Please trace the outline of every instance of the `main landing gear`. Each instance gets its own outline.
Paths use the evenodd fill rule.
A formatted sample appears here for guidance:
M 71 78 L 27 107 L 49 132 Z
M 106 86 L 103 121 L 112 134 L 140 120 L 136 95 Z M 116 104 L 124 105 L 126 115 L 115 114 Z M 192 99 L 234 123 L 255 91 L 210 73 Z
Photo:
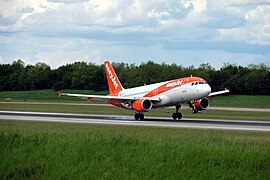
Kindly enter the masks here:
M 144 120 L 144 114 L 142 113 L 135 113 L 134 116 L 135 120 Z
M 178 120 L 182 119 L 182 114 L 183 113 L 179 112 L 179 110 L 181 107 L 181 105 L 176 105 L 175 108 L 176 108 L 176 112 L 172 114 L 172 118 L 175 120 L 178 119 Z M 144 120 L 144 114 L 142 113 L 136 112 L 134 115 L 135 120 Z
M 179 110 L 181 107 L 181 105 L 176 105 L 175 108 L 176 106 L 176 111 L 177 112 L 173 113 L 172 117 L 174 120 L 179 119 L 179 120 L 182 119 L 182 113 L 179 112 Z

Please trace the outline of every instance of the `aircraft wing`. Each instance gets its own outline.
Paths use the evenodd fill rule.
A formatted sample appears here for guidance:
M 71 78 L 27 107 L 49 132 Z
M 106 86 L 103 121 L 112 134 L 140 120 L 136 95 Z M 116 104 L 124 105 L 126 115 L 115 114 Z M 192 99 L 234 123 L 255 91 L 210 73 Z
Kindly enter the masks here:
M 213 92 L 208 95 L 208 97 L 210 97 L 222 94 L 230 92 L 228 89 L 226 89 L 221 91 L 215 92 Z
M 143 99 L 147 99 L 151 101 L 155 101 L 157 102 L 161 101 L 161 99 L 157 97 L 142 97 L 142 98 L 127 96 L 112 96 L 106 95 L 108 96 L 98 95 L 92 95 L 82 94 L 78 94 L 62 93 L 58 92 L 58 95 L 59 97 L 63 95 L 66 96 L 77 97 L 85 99 L 89 99 L 87 100 L 90 101 L 93 99 L 101 101 L 116 100 L 134 100 Z

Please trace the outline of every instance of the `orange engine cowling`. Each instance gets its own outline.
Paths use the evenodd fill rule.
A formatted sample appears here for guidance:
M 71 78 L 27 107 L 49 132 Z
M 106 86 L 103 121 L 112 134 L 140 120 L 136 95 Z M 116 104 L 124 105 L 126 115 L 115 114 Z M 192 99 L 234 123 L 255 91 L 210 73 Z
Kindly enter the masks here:
M 152 107 L 152 102 L 150 100 L 146 99 L 139 99 L 141 100 L 136 100 L 133 104 L 133 109 L 138 112 L 145 112 L 149 111 Z
M 202 99 L 196 100 L 194 104 L 196 110 L 200 111 L 205 110 L 210 106 L 210 102 L 208 98 L 204 98 Z

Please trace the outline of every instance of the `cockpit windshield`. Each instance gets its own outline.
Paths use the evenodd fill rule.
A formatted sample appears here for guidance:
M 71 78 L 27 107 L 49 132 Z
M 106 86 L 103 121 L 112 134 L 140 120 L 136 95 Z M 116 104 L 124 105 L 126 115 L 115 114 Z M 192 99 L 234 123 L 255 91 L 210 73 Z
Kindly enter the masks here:
M 201 82 L 202 81 L 198 82 L 192 82 L 191 86 L 197 85 L 200 84 L 209 84 L 205 81 Z

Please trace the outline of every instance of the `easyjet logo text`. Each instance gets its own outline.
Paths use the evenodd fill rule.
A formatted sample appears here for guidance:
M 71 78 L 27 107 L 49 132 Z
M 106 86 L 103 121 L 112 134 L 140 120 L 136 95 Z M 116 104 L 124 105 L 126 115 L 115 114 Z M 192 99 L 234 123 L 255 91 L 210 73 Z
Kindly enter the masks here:
M 183 80 L 180 80 L 172 82 L 166 84 L 166 87 L 172 87 L 179 86 L 183 84 Z
M 118 85 L 116 81 L 116 78 L 113 74 L 108 64 L 106 62 L 106 69 L 108 73 L 109 77 L 113 83 L 113 84 L 116 90 L 118 87 Z

